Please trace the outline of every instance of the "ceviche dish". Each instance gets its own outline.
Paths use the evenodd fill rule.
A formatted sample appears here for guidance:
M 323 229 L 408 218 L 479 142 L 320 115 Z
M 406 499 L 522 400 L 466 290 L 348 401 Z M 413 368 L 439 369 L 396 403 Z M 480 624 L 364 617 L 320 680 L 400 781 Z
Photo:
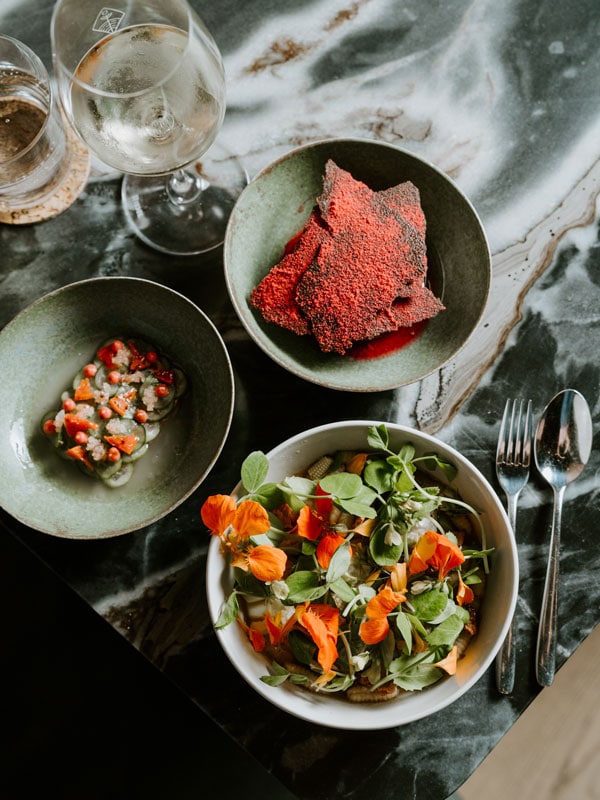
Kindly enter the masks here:
M 125 485 L 132 476 L 135 462 L 147 453 L 150 444 L 159 434 L 162 422 L 174 411 L 187 386 L 187 379 L 183 371 L 149 343 L 139 339 L 117 337 L 109 339 L 98 347 L 92 360 L 81 368 L 73 379 L 72 387 L 62 393 L 59 408 L 50 411 L 42 418 L 42 431 L 52 443 L 60 456 L 77 464 L 86 475 L 100 479 L 109 489 Z
M 453 487 L 454 466 L 434 451 L 419 455 L 409 438 L 392 450 L 385 423 L 366 428 L 364 450 L 328 452 L 298 474 L 283 476 L 276 482 L 267 482 L 269 459 L 259 450 L 248 455 L 241 467 L 241 483 L 234 494 L 208 496 L 201 509 L 201 519 L 212 535 L 220 540 L 220 548 L 233 575 L 233 587 L 219 613 L 215 628 L 239 625 L 255 651 L 265 658 L 265 673 L 260 679 L 274 689 L 287 682 L 317 693 L 335 695 L 355 704 L 391 702 L 403 693 L 420 691 L 456 672 L 458 662 L 477 633 L 489 568 L 485 531 L 477 510 L 464 501 Z

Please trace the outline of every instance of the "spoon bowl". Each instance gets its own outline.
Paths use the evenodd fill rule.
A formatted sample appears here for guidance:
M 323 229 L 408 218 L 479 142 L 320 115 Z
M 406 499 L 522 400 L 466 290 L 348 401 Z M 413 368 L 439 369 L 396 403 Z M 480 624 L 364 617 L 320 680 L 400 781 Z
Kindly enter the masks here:
M 550 542 L 550 548 L 538 635 L 536 659 L 536 675 L 539 685 L 547 686 L 553 682 L 555 670 L 556 634 L 560 537 L 563 499 L 567 486 L 581 474 L 590 457 L 593 434 L 591 412 L 585 399 L 577 390 L 567 389 L 555 395 L 547 405 L 538 424 L 534 445 L 535 462 L 539 472 L 552 488 L 554 496 L 554 506 Z

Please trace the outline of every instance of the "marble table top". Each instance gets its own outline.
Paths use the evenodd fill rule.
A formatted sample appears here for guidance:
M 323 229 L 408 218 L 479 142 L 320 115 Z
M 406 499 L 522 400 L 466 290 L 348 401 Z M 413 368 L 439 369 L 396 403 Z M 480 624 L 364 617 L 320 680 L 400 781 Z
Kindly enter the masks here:
M 150 278 L 184 293 L 211 317 L 227 345 L 236 377 L 236 402 L 232 428 L 222 454 L 204 484 L 170 516 L 135 534 L 94 542 L 59 540 L 26 528 L 3 515 L 8 530 L 62 578 L 297 798 L 365 798 L 393 789 L 401 800 L 444 799 L 460 786 L 521 715 L 539 691 L 532 663 L 545 573 L 552 496 L 535 474 L 521 496 L 519 515 L 520 594 L 517 610 L 517 684 L 510 698 L 497 694 L 491 669 L 461 700 L 430 718 L 395 729 L 365 735 L 317 727 L 283 713 L 252 693 L 220 650 L 210 624 L 204 592 L 207 537 L 198 517 L 205 496 L 234 486 L 242 458 L 253 449 L 266 450 L 300 430 L 337 419 L 381 419 L 412 425 L 436 435 L 466 454 L 495 485 L 493 456 L 505 397 L 531 397 L 537 416 L 551 396 L 564 387 L 579 389 L 590 402 L 596 443 L 587 470 L 568 490 L 563 515 L 558 662 L 564 663 L 600 619 L 599 557 L 593 536 L 600 523 L 597 446 L 600 409 L 600 247 L 598 201 L 600 184 L 600 18 L 596 2 L 539 4 L 533 0 L 452 0 L 448 2 L 380 0 L 222 0 L 218 3 L 195 3 L 223 52 L 228 78 L 228 109 L 220 140 L 241 158 L 250 176 L 296 145 L 329 137 L 361 137 L 389 142 L 423 157 L 451 176 L 473 203 L 485 226 L 493 256 L 493 284 L 482 322 L 465 347 L 445 367 L 416 384 L 382 393 L 350 394 L 305 384 L 270 361 L 245 334 L 228 299 L 220 255 L 171 258 L 146 248 L 129 231 L 120 207 L 119 176 L 94 169 L 86 188 L 74 205 L 55 219 L 32 226 L 0 225 L 0 327 L 49 290 L 89 276 L 122 275 Z M 0 0 L 0 30 L 25 42 L 50 66 L 49 24 L 52 0 Z

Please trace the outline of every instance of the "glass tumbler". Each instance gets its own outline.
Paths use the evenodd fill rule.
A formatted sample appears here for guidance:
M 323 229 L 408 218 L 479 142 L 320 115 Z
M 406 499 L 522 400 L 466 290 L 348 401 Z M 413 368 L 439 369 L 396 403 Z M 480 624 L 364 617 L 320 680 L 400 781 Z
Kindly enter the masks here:
M 36 222 L 52 217 L 68 208 L 79 195 L 88 179 L 90 167 L 90 153 L 70 129 L 55 100 L 48 72 L 39 58 L 29 47 L 9 36 L 0 35 L 0 223 L 21 224 Z

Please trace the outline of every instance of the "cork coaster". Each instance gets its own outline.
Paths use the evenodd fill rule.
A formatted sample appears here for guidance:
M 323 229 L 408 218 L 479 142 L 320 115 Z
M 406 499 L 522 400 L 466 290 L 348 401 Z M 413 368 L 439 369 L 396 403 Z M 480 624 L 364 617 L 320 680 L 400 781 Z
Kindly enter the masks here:
M 9 211 L 0 210 L 0 223 L 17 225 L 32 224 L 52 218 L 67 209 L 77 198 L 85 186 L 89 177 L 91 161 L 89 151 L 70 127 L 66 123 L 65 130 L 68 146 L 71 152 L 71 159 L 66 171 L 65 177 L 52 194 L 48 196 L 38 205 L 23 209 L 13 209 Z

